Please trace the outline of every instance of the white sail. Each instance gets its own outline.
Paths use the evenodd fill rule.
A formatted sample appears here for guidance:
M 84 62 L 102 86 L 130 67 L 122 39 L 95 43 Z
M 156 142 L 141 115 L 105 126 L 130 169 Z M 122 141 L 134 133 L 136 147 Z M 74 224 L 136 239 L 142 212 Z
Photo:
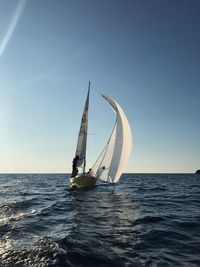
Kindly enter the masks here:
M 88 115 L 89 101 L 90 85 L 89 83 L 89 87 L 86 100 L 82 117 L 80 129 L 79 131 L 77 144 L 76 151 L 76 155 L 74 156 L 79 156 L 79 160 L 77 162 L 76 167 L 78 168 L 82 168 L 83 170 L 82 169 L 83 173 L 85 171 L 86 159 L 86 151 L 87 139 L 88 121 Z
M 92 168 L 91 175 L 103 181 L 114 183 L 118 182 L 122 173 L 125 169 L 129 159 L 131 153 L 132 145 L 132 136 L 130 126 L 126 116 L 124 112 L 118 103 L 114 100 L 104 95 L 102 95 L 104 99 L 108 102 L 116 113 L 116 121 L 112 132 L 107 144 L 106 145 L 100 156 Z

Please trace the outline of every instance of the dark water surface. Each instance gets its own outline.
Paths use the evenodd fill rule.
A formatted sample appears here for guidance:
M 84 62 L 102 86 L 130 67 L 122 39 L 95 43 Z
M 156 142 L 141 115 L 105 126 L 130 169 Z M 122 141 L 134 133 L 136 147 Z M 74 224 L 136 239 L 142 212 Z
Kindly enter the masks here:
M 147 266 L 151 267 L 166 266 L 200 266 L 200 176 L 192 174 L 126 174 L 122 176 L 121 182 L 118 186 L 108 185 L 97 185 L 94 189 L 71 192 L 67 190 L 67 176 L 63 174 L 0 174 L 0 266 L 11 267 L 33 266 L 37 267 L 52 266 L 125 266 Z

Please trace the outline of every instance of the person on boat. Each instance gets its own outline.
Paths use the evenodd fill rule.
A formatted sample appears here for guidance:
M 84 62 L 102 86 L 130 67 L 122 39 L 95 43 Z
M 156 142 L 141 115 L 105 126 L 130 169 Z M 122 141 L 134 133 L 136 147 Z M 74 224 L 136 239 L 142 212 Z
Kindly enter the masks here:
M 79 161 L 79 157 L 80 156 L 76 155 L 73 160 L 72 168 L 75 169 L 77 165 L 78 159 Z
M 87 173 L 88 175 L 92 175 L 91 174 L 92 169 L 90 167 Z
M 78 171 L 77 167 L 77 163 L 79 159 L 79 157 L 80 156 L 76 155 L 73 160 L 72 165 L 72 173 L 71 177 L 75 177 L 77 175 Z
M 72 173 L 71 177 L 76 177 L 78 173 L 78 169 L 77 168 L 73 170 Z

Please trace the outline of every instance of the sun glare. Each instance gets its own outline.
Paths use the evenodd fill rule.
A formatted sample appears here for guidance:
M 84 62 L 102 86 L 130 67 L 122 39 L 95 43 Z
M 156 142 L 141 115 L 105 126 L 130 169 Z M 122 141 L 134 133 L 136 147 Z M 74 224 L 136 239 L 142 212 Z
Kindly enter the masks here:
M 12 18 L 1 43 L 0 44 L 0 56 L 2 55 L 12 35 L 20 18 L 21 15 L 26 3 L 26 0 L 20 0 L 18 3 L 18 4 Z

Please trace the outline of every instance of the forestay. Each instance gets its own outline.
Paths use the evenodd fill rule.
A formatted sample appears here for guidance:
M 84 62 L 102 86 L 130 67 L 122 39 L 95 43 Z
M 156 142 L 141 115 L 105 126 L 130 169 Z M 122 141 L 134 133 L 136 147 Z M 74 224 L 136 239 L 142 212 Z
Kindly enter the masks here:
M 108 97 L 109 96 L 102 95 L 103 97 L 110 105 L 116 113 L 116 121 L 113 130 L 109 139 L 106 145 L 98 159 L 92 168 L 91 174 L 97 178 L 103 181 L 114 183 L 118 182 L 122 173 L 125 169 L 129 159 L 132 147 L 132 136 L 130 126 L 126 116 L 124 112 L 118 103 L 114 100 Z

